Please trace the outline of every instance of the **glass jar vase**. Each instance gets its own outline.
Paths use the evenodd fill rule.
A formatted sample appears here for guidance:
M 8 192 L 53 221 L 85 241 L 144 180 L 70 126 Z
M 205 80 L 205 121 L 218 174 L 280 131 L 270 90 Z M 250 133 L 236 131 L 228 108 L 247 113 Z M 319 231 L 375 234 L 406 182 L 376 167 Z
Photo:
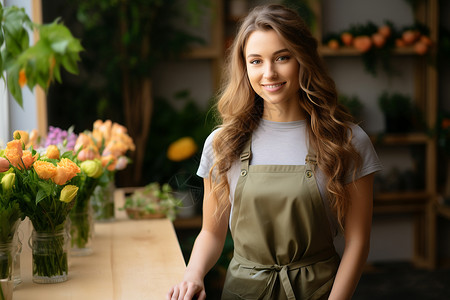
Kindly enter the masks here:
M 30 246 L 32 250 L 32 264 L 33 282 L 38 283 L 57 283 L 66 281 L 68 278 L 68 263 L 69 237 L 66 228 L 51 232 L 39 232 L 33 229 L 30 241 Z
M 94 228 L 93 215 L 93 210 L 88 200 L 86 204 L 80 209 L 74 208 L 70 213 L 70 229 L 71 243 L 70 256 L 85 256 L 89 255 L 93 253 L 92 243 L 93 243 Z
M 17 246 L 15 240 L 10 241 L 12 242 L 2 243 L 0 245 L 0 300 L 11 300 L 12 298 L 14 286 L 13 272 L 14 268 L 14 261 L 16 254 L 17 250 Z
M 108 222 L 114 220 L 115 216 L 114 194 L 115 190 L 115 185 L 113 179 L 105 185 L 98 185 L 95 189 L 91 197 L 91 204 L 93 209 L 95 221 Z

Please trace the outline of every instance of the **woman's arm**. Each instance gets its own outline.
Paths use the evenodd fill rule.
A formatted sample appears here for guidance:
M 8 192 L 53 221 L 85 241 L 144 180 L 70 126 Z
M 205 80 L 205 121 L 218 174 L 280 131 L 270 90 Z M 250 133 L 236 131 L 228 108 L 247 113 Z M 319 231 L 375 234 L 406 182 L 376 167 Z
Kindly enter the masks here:
M 374 175 L 371 174 L 358 179 L 355 183 L 351 183 L 346 186 L 350 199 L 350 205 L 345 220 L 344 226 L 345 246 L 342 258 L 329 299 L 336 300 L 351 299 L 362 273 L 363 268 L 368 256 L 370 245 L 370 234 L 372 221 L 373 205 L 373 181 Z
M 215 212 L 217 207 L 217 201 L 211 194 L 211 181 L 208 179 L 204 179 L 203 223 L 201 231 L 196 239 L 187 268 L 186 269 L 183 281 L 171 288 L 167 295 L 167 299 L 192 299 L 195 295 L 200 300 L 206 299 L 205 289 L 203 280 L 208 271 L 213 267 L 219 258 L 223 248 L 228 228 L 229 208 L 217 221 Z

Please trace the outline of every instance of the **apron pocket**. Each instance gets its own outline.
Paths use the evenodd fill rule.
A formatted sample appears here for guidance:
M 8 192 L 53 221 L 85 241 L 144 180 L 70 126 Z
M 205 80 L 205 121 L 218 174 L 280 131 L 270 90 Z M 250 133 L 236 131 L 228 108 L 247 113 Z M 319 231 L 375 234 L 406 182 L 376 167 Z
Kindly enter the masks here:
M 235 299 L 242 299 L 251 300 L 262 299 L 271 287 L 269 283 L 270 279 L 275 275 L 270 270 L 264 271 L 258 271 L 241 265 L 233 259 L 232 259 L 229 266 L 226 277 L 223 291 L 222 300 Z

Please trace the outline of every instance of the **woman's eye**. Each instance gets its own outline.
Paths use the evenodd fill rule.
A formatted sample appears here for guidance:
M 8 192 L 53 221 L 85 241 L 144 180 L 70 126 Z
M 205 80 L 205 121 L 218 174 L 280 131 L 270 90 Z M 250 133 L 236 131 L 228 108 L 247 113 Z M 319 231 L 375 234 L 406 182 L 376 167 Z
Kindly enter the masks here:
M 291 57 L 287 56 L 281 56 L 277 58 L 277 61 L 285 61 L 289 59 Z
M 250 61 L 250 64 L 259 64 L 261 61 L 257 59 Z

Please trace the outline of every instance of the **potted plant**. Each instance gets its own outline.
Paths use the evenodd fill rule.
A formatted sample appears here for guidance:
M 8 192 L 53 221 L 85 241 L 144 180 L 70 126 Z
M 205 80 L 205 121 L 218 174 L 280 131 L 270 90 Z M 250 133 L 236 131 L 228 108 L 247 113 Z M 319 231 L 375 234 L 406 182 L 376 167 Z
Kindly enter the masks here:
M 166 183 L 161 185 L 157 182 L 153 182 L 143 187 L 145 188 L 135 190 L 130 196 L 126 198 L 123 208 L 127 213 L 128 217 L 132 219 L 143 219 L 162 218 L 166 217 L 173 221 L 175 219 L 177 210 L 181 205 L 181 201 L 177 198 L 176 198 L 170 185 Z
M 386 91 L 379 96 L 378 101 L 379 106 L 383 113 L 385 117 L 385 131 L 388 133 L 403 133 L 407 132 L 411 130 L 413 115 L 413 106 L 410 97 L 399 93 L 394 93 L 390 94 Z

